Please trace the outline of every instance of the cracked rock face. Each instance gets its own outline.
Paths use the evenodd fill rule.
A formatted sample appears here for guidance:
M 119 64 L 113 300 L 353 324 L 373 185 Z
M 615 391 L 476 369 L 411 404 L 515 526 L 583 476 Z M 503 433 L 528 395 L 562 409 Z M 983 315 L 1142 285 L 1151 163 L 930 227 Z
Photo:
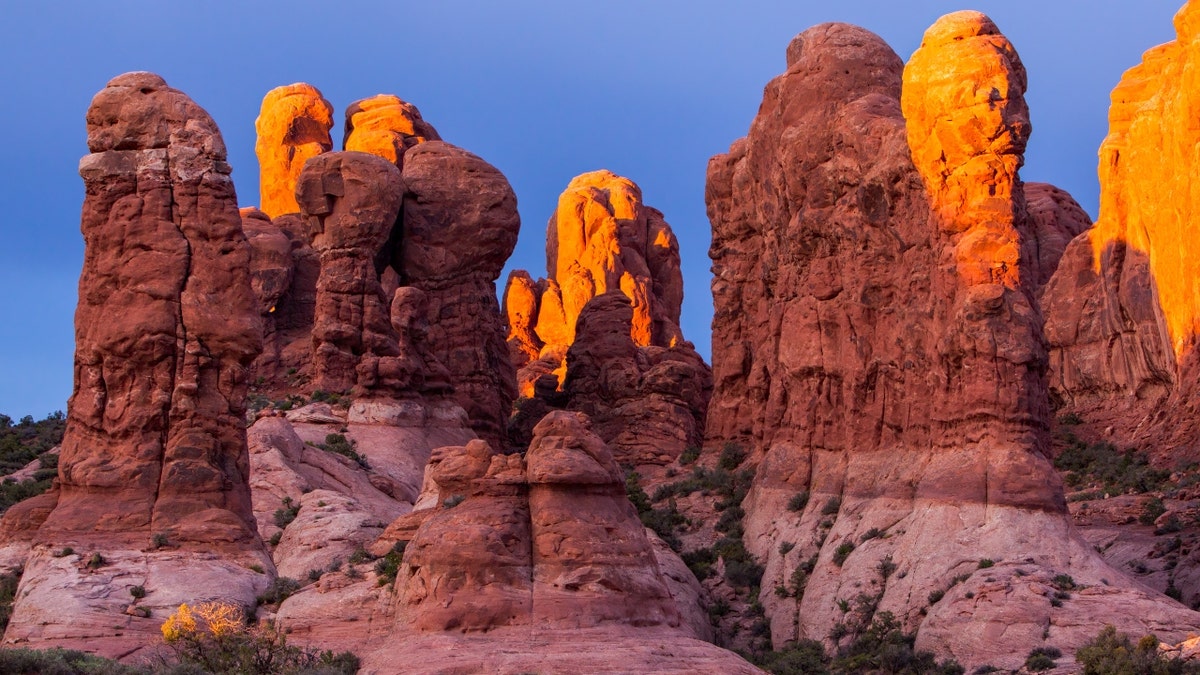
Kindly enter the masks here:
M 787 71 L 767 85 L 762 107 L 747 136 L 710 161 L 706 196 L 712 225 L 714 394 L 709 408 L 707 443 L 717 449 L 727 442 L 746 445 L 757 474 L 744 506 L 747 549 L 767 563 L 761 595 L 777 646 L 797 637 L 843 642 L 864 629 L 878 612 L 889 611 L 918 636 L 918 645 L 973 666 L 1017 667 L 1029 649 L 1046 641 L 1067 651 L 1093 636 L 1105 622 L 1126 621 L 1125 632 L 1183 636 L 1199 617 L 1164 597 L 1156 597 L 1101 561 L 1068 523 L 1061 485 L 1045 455 L 1048 443 L 1047 354 L 1035 295 L 1039 269 L 1036 230 L 1017 171 L 1030 129 L 1023 68 L 1012 46 L 985 15 L 962 11 L 937 21 L 907 66 L 876 35 L 842 23 L 818 26 L 799 35 L 788 48 Z M 1087 607 L 1056 608 L 1049 601 L 1056 574 L 1071 574 Z M 996 563 L 984 573 L 978 564 L 984 557 Z

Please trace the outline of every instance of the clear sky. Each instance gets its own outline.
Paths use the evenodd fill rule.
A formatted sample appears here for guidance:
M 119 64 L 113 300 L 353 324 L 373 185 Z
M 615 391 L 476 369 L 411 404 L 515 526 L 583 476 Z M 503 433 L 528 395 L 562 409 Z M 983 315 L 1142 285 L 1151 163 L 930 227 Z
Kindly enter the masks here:
M 92 95 L 117 73 L 153 70 L 208 109 L 224 132 L 241 206 L 258 203 L 253 124 L 263 95 L 275 86 L 303 80 L 317 86 L 334 105 L 339 122 L 348 103 L 378 93 L 393 93 L 417 105 L 446 140 L 480 155 L 505 173 L 518 195 L 522 233 L 510 266 L 545 275 L 544 228 L 560 191 L 578 173 L 605 167 L 640 183 L 647 203 L 662 210 L 680 238 L 686 289 L 683 330 L 707 358 L 710 349 L 709 230 L 703 199 L 706 160 L 746 133 L 761 100 L 762 86 L 784 68 L 785 47 L 794 35 L 819 22 L 844 20 L 877 32 L 906 60 L 936 17 L 959 8 L 986 11 L 1014 43 L 1029 72 L 1029 100 L 1034 128 L 1023 178 L 1057 184 L 1071 192 L 1094 217 L 1097 205 L 1096 150 L 1105 133 L 1109 93 L 1125 69 L 1137 63 L 1143 50 L 1174 38 L 1171 19 L 1183 0 L 910 0 L 785 0 L 733 2 L 694 0 L 354 2 L 164 1 L 0 1 L 0 118 L 6 158 L 0 165 L 3 240 L 0 244 L 0 414 L 41 416 L 66 406 L 72 383 L 73 314 L 83 249 L 78 223 L 83 191 L 76 163 L 86 153 L 84 115 Z

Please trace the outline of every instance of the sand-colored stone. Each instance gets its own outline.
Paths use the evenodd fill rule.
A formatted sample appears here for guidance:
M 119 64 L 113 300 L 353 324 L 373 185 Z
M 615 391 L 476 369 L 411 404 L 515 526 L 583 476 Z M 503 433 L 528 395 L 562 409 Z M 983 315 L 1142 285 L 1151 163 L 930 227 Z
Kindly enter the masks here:
M 295 194 L 295 188 L 301 171 L 308 159 L 332 149 L 331 129 L 333 125 L 333 108 L 316 87 L 304 82 L 274 88 L 264 96 L 259 115 L 255 122 L 257 137 L 255 148 L 259 163 L 260 208 L 271 218 L 290 213 L 300 213 Z

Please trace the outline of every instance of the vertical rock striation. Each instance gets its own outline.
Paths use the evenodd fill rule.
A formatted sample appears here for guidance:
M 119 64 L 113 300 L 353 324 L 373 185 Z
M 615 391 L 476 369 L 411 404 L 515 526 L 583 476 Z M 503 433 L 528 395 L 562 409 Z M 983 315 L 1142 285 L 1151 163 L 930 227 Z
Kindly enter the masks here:
M 1068 247 L 1059 271 L 1047 286 L 1043 298 L 1052 369 L 1051 386 L 1056 397 L 1118 444 L 1147 448 L 1163 465 L 1200 459 L 1195 425 L 1190 422 L 1200 408 L 1195 390 L 1200 359 L 1195 348 L 1200 319 L 1200 263 L 1188 243 L 1194 239 L 1193 206 L 1200 203 L 1200 192 L 1189 178 L 1197 169 L 1195 118 L 1200 112 L 1195 66 L 1200 58 L 1200 5 L 1189 1 L 1175 17 L 1176 40 L 1145 52 L 1141 63 L 1126 72 L 1112 94 L 1108 134 L 1100 147 L 1100 215 L 1094 228 L 1075 238 Z
M 971 667 L 985 663 L 1014 668 L 1043 639 L 1067 651 L 1100 630 L 1079 617 L 1126 621 L 1130 632 L 1178 636 L 1197 623 L 1197 615 L 1148 592 L 1105 565 L 1069 526 L 1061 485 L 1045 455 L 1048 442 L 1047 353 L 1035 294 L 1042 265 L 1039 244 L 1048 216 L 1031 216 L 1018 171 L 1030 129 L 1023 68 L 1011 45 L 986 16 L 962 11 L 935 22 L 907 67 L 876 35 L 842 23 L 817 26 L 796 37 L 787 50 L 787 71 L 768 84 L 750 134 L 710 161 L 706 197 L 713 228 L 713 396 L 708 415 L 707 444 L 747 444 L 757 474 L 743 506 L 746 547 L 767 564 L 761 594 L 776 645 L 803 636 L 841 643 L 864 631 L 878 612 L 891 611 L 922 646 Z M 1064 611 L 1046 602 L 1057 574 L 1070 574 L 1085 591 Z M 985 557 L 996 562 L 985 574 L 976 571 Z
M 86 247 L 76 318 L 75 381 L 60 458 L 57 503 L 38 531 L 5 640 L 38 644 L 89 645 L 92 639 L 104 653 L 123 653 L 145 644 L 160 622 L 128 611 L 128 585 L 141 584 L 149 594 L 142 606 L 151 613 L 198 599 L 223 598 L 248 604 L 269 578 L 246 568 L 247 564 L 270 564 L 255 529 L 248 482 L 248 457 L 244 422 L 247 370 L 262 344 L 259 315 L 251 285 L 251 250 L 244 235 L 222 137 L 207 112 L 152 73 L 129 73 L 113 79 L 93 100 L 87 116 L 89 154 L 79 163 L 86 190 L 81 225 Z M 52 555 L 69 544 L 78 555 Z M 83 554 L 96 553 L 85 567 Z

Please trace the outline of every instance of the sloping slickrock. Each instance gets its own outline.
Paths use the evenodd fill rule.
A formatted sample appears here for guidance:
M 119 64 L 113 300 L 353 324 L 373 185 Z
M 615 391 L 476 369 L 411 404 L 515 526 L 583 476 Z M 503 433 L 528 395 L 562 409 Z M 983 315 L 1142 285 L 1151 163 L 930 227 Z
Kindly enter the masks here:
M 769 84 L 749 135 L 710 162 L 706 197 L 713 226 L 714 386 L 707 427 L 708 448 L 745 443 L 757 473 L 744 505 L 745 544 L 766 566 L 761 596 L 777 647 L 799 636 L 844 643 L 863 630 L 877 612 L 890 611 L 917 636 L 917 645 L 964 664 L 1017 668 L 1032 648 L 1047 643 L 1069 652 L 1113 621 L 1131 633 L 1177 637 L 1200 625 L 1200 616 L 1142 587 L 1105 565 L 1069 524 L 1061 485 L 1045 456 L 1048 444 L 1047 358 L 1037 304 L 1033 227 L 1018 173 L 1029 128 L 1024 71 L 1013 48 L 985 15 L 962 11 L 935 22 L 907 67 L 876 35 L 852 26 L 825 23 L 797 36 L 787 50 L 787 71 Z M 1073 599 L 1051 604 L 1059 574 L 1073 577 Z
M 1117 444 L 1145 448 L 1166 466 L 1200 459 L 1194 415 L 1198 407 L 1195 389 L 1200 363 L 1195 347 L 1200 320 L 1200 264 L 1189 242 L 1194 240 L 1191 205 L 1200 204 L 1200 193 L 1189 178 L 1197 168 L 1195 119 L 1200 110 L 1195 64 L 1200 57 L 1197 3 L 1188 2 L 1175 17 L 1176 40 L 1145 52 L 1141 63 L 1126 72 L 1112 94 L 1108 134 L 1100 148 L 1100 216 L 1094 228 L 1071 241 L 1060 271 L 1047 286 L 1043 300 L 1051 358 L 1053 392 L 1075 412 Z
M 331 129 L 333 125 L 333 108 L 317 88 L 304 82 L 274 88 L 264 96 L 259 115 L 255 122 L 257 137 L 255 148 L 260 170 L 260 208 L 271 218 L 300 211 L 295 194 L 295 188 L 301 171 L 308 160 L 332 149 Z
M 165 589 L 153 601 L 220 597 L 248 604 L 269 578 L 246 569 L 249 564 L 271 567 L 255 528 L 248 481 L 249 466 L 244 425 L 247 368 L 260 349 L 259 314 L 251 286 L 250 259 L 221 135 L 207 112 L 152 73 L 129 73 L 113 79 L 93 100 L 87 116 L 89 154 L 79 163 L 86 190 L 81 226 L 86 246 L 76 318 L 75 380 L 59 465 L 57 503 L 40 528 L 5 638 L 9 643 L 77 645 L 105 638 L 106 650 L 118 644 L 145 644 L 155 622 L 118 620 L 130 599 L 127 589 L 112 578 L 134 573 L 147 589 Z M 71 563 L 51 554 L 65 546 L 100 554 L 99 565 L 82 569 L 66 584 L 53 572 Z M 152 534 L 167 538 L 170 553 L 151 549 Z
M 448 369 L 455 400 L 465 409 L 477 434 L 497 447 L 504 447 L 505 427 L 515 395 L 515 374 L 508 353 L 495 283 L 514 248 L 520 227 L 515 194 L 504 175 L 474 154 L 440 141 L 429 141 L 412 148 L 405 153 L 402 245 L 395 250 L 392 264 L 403 284 L 424 291 L 428 308 L 428 344 L 435 359 Z
M 344 150 L 370 153 L 386 159 L 402 169 L 405 152 L 420 143 L 442 140 L 433 126 L 424 120 L 415 106 L 389 94 L 382 94 L 352 103 L 345 111 Z

